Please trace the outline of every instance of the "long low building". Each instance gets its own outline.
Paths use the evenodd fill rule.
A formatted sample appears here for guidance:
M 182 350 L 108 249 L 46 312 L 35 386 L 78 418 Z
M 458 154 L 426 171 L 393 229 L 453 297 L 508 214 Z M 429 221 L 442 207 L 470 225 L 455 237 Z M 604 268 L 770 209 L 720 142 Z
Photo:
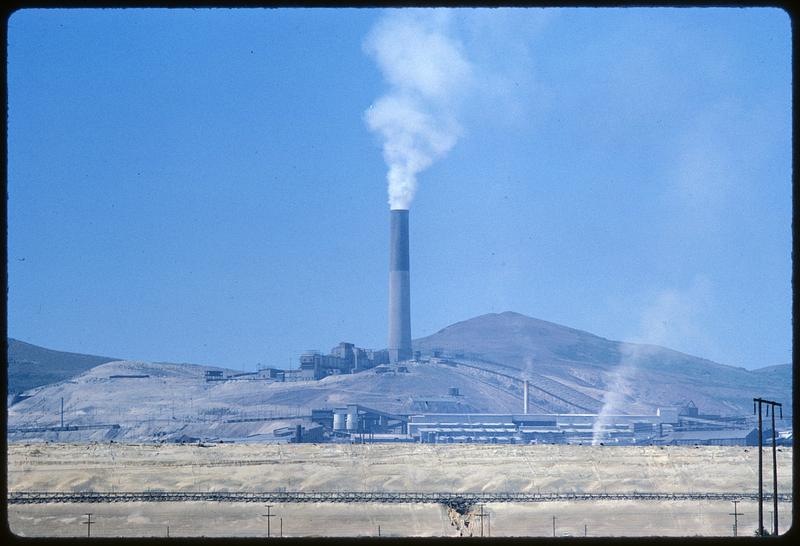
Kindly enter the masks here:
M 314 409 L 310 420 L 323 426 L 326 432 L 325 441 L 353 441 L 364 442 L 409 441 L 427 443 L 558 444 L 659 445 L 757 445 L 758 435 L 753 416 L 724 416 L 702 415 L 676 407 L 658 408 L 654 414 L 532 413 L 438 413 L 394 414 L 356 404 L 351 404 L 333 409 Z M 791 418 L 777 422 L 777 444 L 792 445 Z M 771 441 L 772 431 L 764 427 L 764 443 Z
M 617 444 L 661 444 L 756 445 L 759 435 L 753 425 L 744 418 L 738 420 L 722 419 L 716 421 L 707 419 L 702 428 L 695 421 L 689 422 L 674 408 L 660 408 L 654 415 L 542 414 L 494 414 L 446 413 L 411 415 L 408 422 L 408 435 L 423 443 L 535 443 L 589 444 L 594 443 Z

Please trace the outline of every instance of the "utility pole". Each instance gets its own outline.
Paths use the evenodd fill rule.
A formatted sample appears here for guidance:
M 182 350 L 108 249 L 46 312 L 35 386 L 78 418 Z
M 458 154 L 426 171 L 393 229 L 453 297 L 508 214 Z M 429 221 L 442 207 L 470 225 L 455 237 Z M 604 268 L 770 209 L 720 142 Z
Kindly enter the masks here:
M 87 525 L 87 537 L 91 537 L 90 531 L 92 523 L 94 523 L 91 519 L 92 513 L 87 513 L 87 521 L 86 521 L 82 523 Z
M 282 531 L 282 518 L 283 517 L 279 518 L 280 524 L 280 538 L 284 537 L 283 536 Z
M 61 406 L 60 417 L 61 429 L 65 428 L 64 427 L 64 399 L 65 398 L 61 397 Z
M 557 536 L 556 535 L 556 516 L 552 516 L 552 529 L 553 537 Z
M 763 480 L 762 469 L 763 463 L 762 458 L 763 456 L 762 451 L 763 447 L 762 442 L 762 399 L 754 399 L 754 413 L 756 410 L 756 402 L 758 406 L 758 504 L 758 536 L 764 536 L 763 519 Z
M 267 514 L 263 514 L 262 516 L 267 518 L 268 530 L 268 538 L 270 538 L 270 518 L 272 517 L 276 517 L 276 516 L 270 513 L 270 508 L 271 510 L 272 505 L 266 505 L 267 510 Z
M 481 518 L 481 533 L 480 535 L 483 539 L 484 533 L 484 516 L 486 515 L 484 512 L 484 505 L 482 504 L 480 505 L 481 511 L 478 515 L 476 516 Z
M 587 536 L 588 527 L 586 523 L 584 526 L 584 537 L 588 537 Z
M 772 406 L 772 440 L 773 462 L 773 509 L 772 513 L 773 525 L 773 533 L 778 534 L 778 507 L 777 484 L 776 432 L 775 431 L 775 410 L 776 406 L 780 409 L 781 419 L 782 417 L 782 404 L 772 401 L 759 398 L 754 398 L 754 413 L 756 410 L 756 404 L 758 413 L 758 436 L 759 458 L 759 523 L 758 532 L 759 536 L 764 536 L 765 532 L 763 524 L 763 435 L 762 408 L 762 404 L 767 405 L 767 415 L 769 415 L 769 407 Z
M 776 445 L 775 407 L 773 404 L 772 411 L 772 444 L 773 466 L 773 494 L 774 516 L 773 535 L 778 536 L 778 502 L 777 479 L 777 468 Z M 782 419 L 782 404 L 776 404 L 780 409 Z
M 737 504 L 741 501 L 735 500 L 731 502 L 735 503 L 734 504 L 734 512 L 728 514 L 734 516 L 733 535 L 735 537 L 739 535 L 737 535 L 738 529 L 738 515 L 745 515 L 742 513 L 738 513 L 737 506 Z
M 382 536 L 381 535 L 381 529 L 379 524 L 378 526 L 378 537 Z

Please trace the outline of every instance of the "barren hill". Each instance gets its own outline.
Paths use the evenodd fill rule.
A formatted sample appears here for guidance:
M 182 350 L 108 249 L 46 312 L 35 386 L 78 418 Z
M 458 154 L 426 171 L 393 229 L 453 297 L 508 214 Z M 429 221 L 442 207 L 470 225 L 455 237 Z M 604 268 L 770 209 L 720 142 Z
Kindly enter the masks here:
M 115 440 L 119 441 L 168 440 L 183 437 L 234 440 L 274 440 L 274 429 L 300 423 L 296 416 L 308 416 L 312 409 L 333 408 L 352 403 L 395 413 L 419 413 L 428 411 L 491 412 L 521 411 L 521 389 L 508 380 L 468 368 L 461 369 L 445 364 L 426 363 L 408 364 L 405 372 L 380 373 L 370 370 L 352 375 L 330 376 L 319 381 L 275 382 L 253 380 L 205 381 L 205 371 L 214 368 L 187 364 L 158 364 L 142 362 L 121 361 L 103 364 L 68 380 L 28 391 L 26 398 L 8 408 L 8 426 L 15 439 L 47 439 L 55 441 Z M 109 426 L 62 432 L 36 430 L 30 433 L 18 431 L 59 425 L 61 399 L 64 403 L 64 421 L 67 426 L 92 427 L 100 424 L 121 426 L 115 429 Z M 460 396 L 448 396 L 449 387 L 459 388 Z M 533 405 L 542 412 L 552 408 Z
M 53 426 L 59 423 L 60 401 L 64 399 L 66 425 L 120 424 L 120 428 L 22 434 L 21 439 L 43 438 L 62 441 L 94 439 L 144 440 L 189 437 L 260 440 L 274 438 L 273 430 L 299 422 L 295 417 L 310 414 L 312 409 L 333 408 L 353 403 L 388 412 L 408 414 L 454 412 L 505 413 L 522 411 L 522 378 L 531 383 L 531 411 L 553 413 L 579 412 L 640 413 L 655 413 L 657 408 L 693 401 L 702 414 L 747 415 L 752 411 L 752 397 L 760 396 L 784 402 L 784 415 L 791 415 L 791 365 L 782 365 L 750 370 L 723 365 L 665 348 L 612 341 L 584 332 L 513 313 L 485 315 L 461 322 L 414 342 L 415 349 L 428 356 L 439 350 L 443 356 L 384 370 L 373 369 L 350 375 L 333 375 L 319 381 L 278 382 L 249 380 L 207 382 L 204 375 L 209 366 L 121 361 L 107 362 L 62 381 L 28 390 L 26 397 L 9 407 L 8 427 L 18 429 Z M 620 396 L 607 397 L 610 391 Z
M 101 364 L 120 359 L 116 358 L 65 352 L 48 349 L 11 338 L 7 338 L 7 375 L 8 379 L 7 390 L 8 394 L 20 393 L 32 388 L 64 380 Z
M 792 365 L 771 366 L 757 370 L 729 366 L 662 347 L 613 341 L 582 331 L 512 312 L 483 315 L 451 325 L 432 335 L 414 341 L 414 349 L 427 353 L 438 349 L 447 354 L 488 360 L 518 370 L 520 374 L 543 375 L 601 400 L 604 393 L 611 389 L 623 393 L 624 406 L 617 409 L 619 413 L 674 404 L 682 400 L 693 400 L 703 412 L 720 414 L 747 413 L 755 396 L 773 397 L 791 406 Z

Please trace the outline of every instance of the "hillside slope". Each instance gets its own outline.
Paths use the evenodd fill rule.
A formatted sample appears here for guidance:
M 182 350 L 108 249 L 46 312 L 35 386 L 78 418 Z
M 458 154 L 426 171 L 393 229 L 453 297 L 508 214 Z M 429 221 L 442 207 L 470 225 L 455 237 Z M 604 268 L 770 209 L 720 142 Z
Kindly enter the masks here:
M 211 439 L 242 440 L 274 439 L 272 433 L 277 428 L 299 423 L 295 416 L 309 415 L 312 409 L 332 408 L 354 403 L 393 413 L 450 412 L 521 412 L 521 393 L 519 385 L 475 370 L 455 368 L 444 364 L 408 364 L 404 373 L 368 371 L 353 375 L 330 376 L 320 381 L 278 383 L 252 380 L 206 382 L 204 371 L 217 368 L 186 364 L 158 364 L 129 361 L 119 361 L 100 365 L 66 381 L 33 389 L 27 392 L 28 397 L 8 408 L 8 426 L 18 440 L 41 439 L 56 441 L 134 441 L 169 440 L 184 436 Z M 102 428 L 81 431 L 17 433 L 16 429 L 59 425 L 61 399 L 64 403 L 64 423 L 69 426 L 120 425 L 119 429 Z M 542 402 L 541 406 L 534 403 L 531 411 L 549 411 L 553 408 Z M 459 388 L 459 396 L 448 396 L 449 387 Z
M 298 423 L 297 416 L 309 415 L 312 409 L 332 408 L 354 403 L 391 413 L 506 413 L 522 411 L 522 378 L 530 380 L 530 411 L 552 413 L 655 413 L 657 408 L 695 402 L 701 414 L 750 415 L 753 397 L 759 396 L 783 402 L 784 415 L 791 415 L 792 365 L 770 366 L 756 370 L 731 367 L 661 347 L 610 341 L 588 333 L 512 313 L 486 315 L 455 324 L 434 335 L 414 341 L 414 348 L 428 354 L 440 348 L 448 358 L 407 364 L 407 373 L 390 366 L 387 374 L 375 369 L 351 375 L 333 375 L 319 381 L 281 383 L 249 380 L 205 382 L 205 370 L 218 369 L 207 366 L 122 361 L 106 362 L 62 381 L 28 390 L 26 398 L 8 408 L 8 427 L 26 428 L 57 425 L 60 417 L 60 401 L 64 399 L 66 425 L 120 424 L 120 429 L 101 429 L 79 432 L 20 433 L 23 440 L 38 438 L 61 441 L 117 439 L 134 441 L 188 437 L 260 440 L 272 438 L 274 429 Z M 458 396 L 449 395 L 450 388 L 458 389 Z
M 758 396 L 786 401 L 785 410 L 791 407 L 791 365 L 772 366 L 758 370 L 729 366 L 662 347 L 613 341 L 582 331 L 512 312 L 483 315 L 451 325 L 430 336 L 414 340 L 414 349 L 426 353 L 441 349 L 445 354 L 488 360 L 516 370 L 520 375 L 538 374 L 551 378 L 597 399 L 602 399 L 606 391 L 620 392 L 620 406 L 612 411 L 619 413 L 642 411 L 683 401 L 693 400 L 703 412 L 720 414 L 745 413 L 752 407 L 752 398 Z
M 20 393 L 32 388 L 53 383 L 67 379 L 99 365 L 119 359 L 108 357 L 58 351 L 44 348 L 8 337 L 7 362 L 8 394 Z

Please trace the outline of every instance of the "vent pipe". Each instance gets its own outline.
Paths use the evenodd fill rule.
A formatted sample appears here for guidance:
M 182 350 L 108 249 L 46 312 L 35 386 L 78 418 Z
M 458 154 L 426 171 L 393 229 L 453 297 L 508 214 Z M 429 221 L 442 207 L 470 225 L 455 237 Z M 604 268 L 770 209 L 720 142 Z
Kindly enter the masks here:
M 523 387 L 523 413 L 528 415 L 529 411 L 529 389 L 528 380 L 525 380 Z

